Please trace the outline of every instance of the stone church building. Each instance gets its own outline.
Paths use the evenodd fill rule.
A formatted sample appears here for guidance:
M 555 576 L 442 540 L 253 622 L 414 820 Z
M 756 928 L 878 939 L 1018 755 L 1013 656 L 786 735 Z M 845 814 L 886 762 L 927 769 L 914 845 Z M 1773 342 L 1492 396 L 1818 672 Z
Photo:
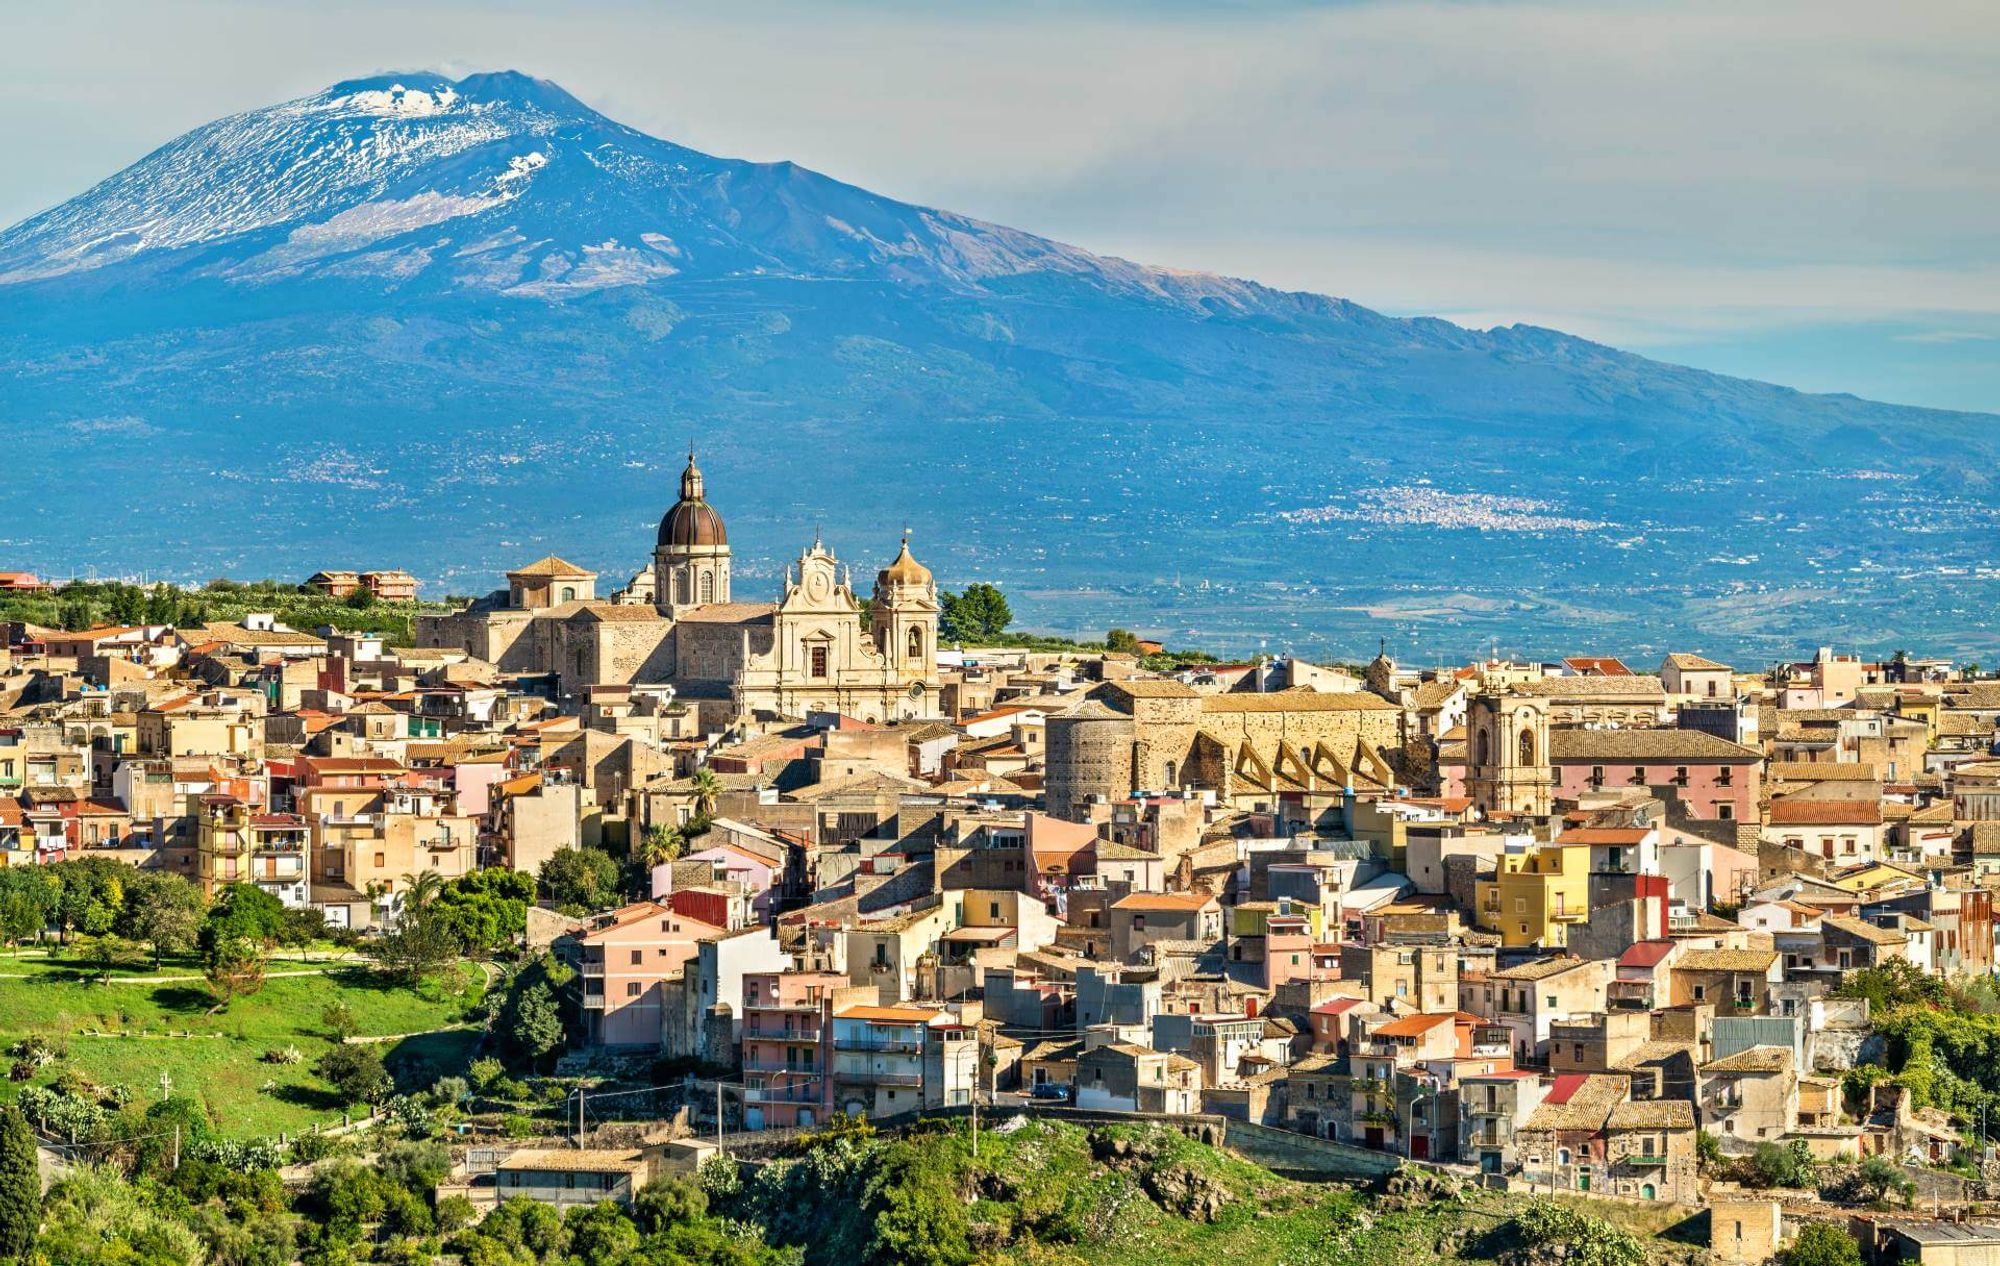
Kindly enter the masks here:
M 938 713 L 936 650 L 940 603 L 932 574 L 912 557 L 906 536 L 895 559 L 877 574 L 867 623 L 847 570 L 817 538 L 790 566 L 776 602 L 735 602 L 731 582 L 731 552 L 722 516 L 706 501 L 703 475 L 690 452 L 677 501 L 660 521 L 652 564 L 625 590 L 604 601 L 596 596 L 597 575 L 551 556 L 507 574 L 508 587 L 448 615 L 419 617 L 418 646 L 459 648 L 516 676 L 548 676 L 563 700 L 578 700 L 588 687 L 607 684 L 671 686 L 677 699 L 697 708 L 703 730 L 721 728 L 740 717 L 801 718 L 810 712 L 837 712 L 873 723 Z

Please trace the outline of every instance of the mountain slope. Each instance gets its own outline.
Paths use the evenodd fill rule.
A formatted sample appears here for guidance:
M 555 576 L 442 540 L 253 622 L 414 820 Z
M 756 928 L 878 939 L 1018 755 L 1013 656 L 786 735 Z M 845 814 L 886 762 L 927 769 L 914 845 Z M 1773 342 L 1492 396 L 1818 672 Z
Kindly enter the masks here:
M 0 233 L 0 406 L 31 472 L 0 550 L 41 569 L 302 574 L 322 565 L 408 565 L 440 592 L 483 589 L 495 571 L 548 548 L 618 575 L 640 565 L 680 447 L 697 439 L 753 586 L 815 521 L 862 567 L 908 518 L 942 577 L 1000 579 L 1035 622 L 1084 630 L 1121 622 L 1238 647 L 1266 633 L 1314 654 L 1357 650 L 1385 630 L 1418 653 L 1471 648 L 1493 635 L 1534 650 L 1593 636 L 1636 651 L 1671 644 L 1760 656 L 1821 638 L 1938 637 L 1975 654 L 1991 638 L 1992 581 L 1972 577 L 1995 516 L 1993 419 L 1822 397 L 1661 364 L 1551 331 L 1388 318 L 1345 301 L 1113 260 L 1014 230 L 881 197 L 797 166 L 713 158 L 613 123 L 549 83 L 509 74 L 376 76 L 196 129 L 65 204 Z

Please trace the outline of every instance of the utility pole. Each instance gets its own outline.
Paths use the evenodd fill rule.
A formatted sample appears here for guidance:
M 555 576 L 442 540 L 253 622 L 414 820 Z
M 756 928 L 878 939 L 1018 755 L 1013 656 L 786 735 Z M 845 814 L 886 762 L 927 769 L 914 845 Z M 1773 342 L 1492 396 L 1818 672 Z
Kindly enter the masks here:
M 171 1158 L 171 1170 L 177 1171 L 180 1163 L 181 1139 L 181 1124 L 176 1123 L 173 1130 L 173 1144 Z
M 979 1089 L 975 1083 L 971 1098 L 971 1148 L 974 1159 L 979 1157 Z

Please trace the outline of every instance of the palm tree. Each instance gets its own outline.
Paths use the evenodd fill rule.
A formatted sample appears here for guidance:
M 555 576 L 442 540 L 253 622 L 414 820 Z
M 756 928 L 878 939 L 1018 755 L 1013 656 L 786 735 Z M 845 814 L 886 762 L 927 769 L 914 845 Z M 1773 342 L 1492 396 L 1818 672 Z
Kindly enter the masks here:
M 413 875 L 407 874 L 402 877 L 405 885 L 404 908 L 414 910 L 427 906 L 441 894 L 446 882 L 438 872 L 428 870 Z
M 720 794 L 724 789 L 721 778 L 711 769 L 704 766 L 695 771 L 691 778 L 696 816 L 704 820 L 712 817 Z
M 652 828 L 645 833 L 639 848 L 638 860 L 648 871 L 677 859 L 684 852 L 685 842 L 680 832 L 671 826 L 661 825 Z

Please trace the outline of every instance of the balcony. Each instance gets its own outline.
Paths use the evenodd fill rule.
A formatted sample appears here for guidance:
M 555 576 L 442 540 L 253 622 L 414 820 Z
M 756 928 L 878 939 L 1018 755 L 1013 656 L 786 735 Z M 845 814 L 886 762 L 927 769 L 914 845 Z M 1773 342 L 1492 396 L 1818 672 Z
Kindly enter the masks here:
M 1668 1159 L 1665 1155 L 1641 1154 L 1629 1154 L 1621 1158 L 1622 1163 L 1631 1166 L 1645 1168 L 1654 1168 L 1665 1167 Z
M 891 1039 L 870 1037 L 846 1039 L 835 1037 L 835 1049 L 839 1052 L 887 1053 L 896 1054 L 919 1054 L 922 1049 L 921 1039 Z
M 862 1070 L 835 1071 L 834 1078 L 837 1082 L 848 1084 L 874 1085 L 900 1087 L 921 1087 L 923 1080 L 921 1073 L 893 1073 Z
M 585 960 L 581 966 L 581 974 L 586 978 L 602 978 L 605 974 L 605 963 L 601 960 Z
M 606 996 L 601 993 L 587 993 L 583 996 L 582 1005 L 587 1010 L 604 1010 L 606 1005 Z
M 783 1087 L 750 1088 L 742 1092 L 747 1103 L 805 1104 L 816 1104 L 822 1100 L 816 1081 Z
M 817 1081 L 819 1075 L 818 1067 L 787 1064 L 782 1061 L 758 1060 L 745 1060 L 741 1068 L 744 1073 L 809 1078 Z

